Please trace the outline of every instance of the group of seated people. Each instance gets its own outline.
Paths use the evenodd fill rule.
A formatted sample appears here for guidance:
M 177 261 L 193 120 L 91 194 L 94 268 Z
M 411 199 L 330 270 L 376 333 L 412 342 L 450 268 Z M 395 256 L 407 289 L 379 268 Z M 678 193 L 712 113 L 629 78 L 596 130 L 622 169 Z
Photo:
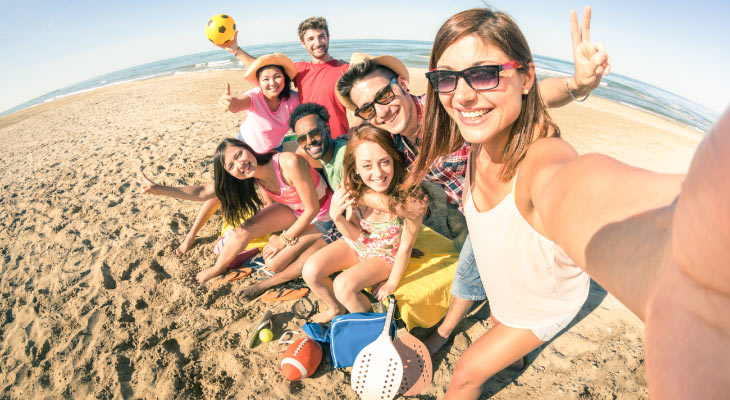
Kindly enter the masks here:
M 653 315 L 660 330 L 675 322 L 656 314 L 656 298 L 636 293 L 667 284 L 654 276 L 665 270 L 666 248 L 675 240 L 665 223 L 671 223 L 684 175 L 662 175 L 639 170 L 599 155 L 577 156 L 546 110 L 588 96 L 611 66 L 603 44 L 590 42 L 590 8 L 585 9 L 581 29 L 574 11 L 570 16 L 575 75 L 537 81 L 530 47 L 515 22 L 504 13 L 488 9 L 472 9 L 454 15 L 445 22 L 435 37 L 424 96 L 410 95 L 408 69 L 397 57 L 353 54 L 350 64 L 333 59 L 328 52 L 330 34 L 324 18 L 309 18 L 299 25 L 299 40 L 311 56 L 311 61 L 295 63 L 278 52 L 254 58 L 238 46 L 237 36 L 223 47 L 248 66 L 244 78 L 256 86 L 239 96 L 232 96 L 229 84 L 218 102 L 228 112 L 248 111 L 237 138 L 225 139 L 217 148 L 213 159 L 214 183 L 176 188 L 157 184 L 138 171 L 142 192 L 204 202 L 191 230 L 176 251 L 182 255 L 191 247 L 199 230 L 218 208 L 231 228 L 218 240 L 216 263 L 195 275 L 201 285 L 226 271 L 229 264 L 252 240 L 272 234 L 261 252 L 267 268 L 276 275 L 242 289 L 237 295 L 252 299 L 269 288 L 300 276 L 327 307 L 311 319 L 323 323 L 342 313 L 369 311 L 371 302 L 361 291 L 369 287 L 378 301 L 397 290 L 410 258 L 422 223 L 452 241 L 459 256 L 447 315 L 425 342 L 432 354 L 442 347 L 474 302 L 488 298 L 493 326 L 464 353 L 455 369 L 446 398 L 477 398 L 485 380 L 506 367 L 524 362 L 524 356 L 559 334 L 574 319 L 588 296 L 590 274 L 643 319 Z M 639 245 L 649 246 L 642 260 L 617 258 Z M 298 146 L 295 152 L 283 151 L 284 136 L 293 130 Z M 664 383 L 676 370 L 670 369 L 649 378 Z M 354 112 L 354 127 L 349 127 L 346 110 Z M 659 383 L 653 391 L 666 390 Z

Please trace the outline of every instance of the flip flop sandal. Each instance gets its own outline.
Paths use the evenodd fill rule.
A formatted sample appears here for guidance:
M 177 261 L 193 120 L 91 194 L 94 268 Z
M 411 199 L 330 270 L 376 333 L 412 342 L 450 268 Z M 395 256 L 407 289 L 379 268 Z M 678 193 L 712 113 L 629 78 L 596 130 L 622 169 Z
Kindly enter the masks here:
M 234 269 L 230 270 L 219 279 L 210 285 L 210 289 L 215 289 L 219 288 L 224 285 L 244 278 L 250 275 L 253 271 L 249 268 L 241 268 L 239 269 Z
M 277 290 L 270 291 L 259 298 L 263 301 L 268 302 L 274 302 L 291 300 L 295 300 L 301 298 L 309 293 L 310 289 L 306 287 L 296 288 L 282 287 Z
M 269 342 L 269 351 L 271 352 L 280 353 L 286 350 L 290 344 L 294 343 L 295 341 L 293 338 L 294 335 L 302 333 L 301 332 L 292 330 L 285 331 L 277 342 L 273 341 Z
M 247 347 L 252 348 L 255 342 L 257 337 L 260 330 L 267 326 L 271 329 L 272 328 L 272 324 L 271 320 L 272 316 L 272 312 L 268 309 L 259 319 L 256 323 L 252 325 L 252 328 L 247 339 Z
M 261 255 L 257 255 L 247 260 L 246 265 L 246 267 L 249 267 L 255 270 L 257 270 L 261 268 L 265 268 L 265 263 L 264 259 Z M 256 249 L 258 253 L 259 248 L 256 248 Z
M 309 320 L 318 310 L 318 303 L 314 302 L 307 296 L 305 296 L 296 301 L 293 305 L 291 311 L 294 316 L 305 320 Z

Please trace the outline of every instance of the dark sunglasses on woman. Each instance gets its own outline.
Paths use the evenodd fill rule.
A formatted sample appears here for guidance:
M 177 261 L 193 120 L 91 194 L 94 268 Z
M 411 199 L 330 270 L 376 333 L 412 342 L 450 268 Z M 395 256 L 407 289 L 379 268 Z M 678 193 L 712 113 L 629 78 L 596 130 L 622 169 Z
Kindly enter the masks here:
M 493 89 L 499 86 L 499 76 L 501 71 L 511 69 L 518 69 L 523 67 L 517 62 L 512 60 L 500 65 L 481 65 L 468 68 L 461 71 L 439 70 L 432 70 L 426 73 L 426 76 L 434 90 L 439 93 L 448 93 L 455 90 L 460 76 L 461 76 L 472 89 L 480 91 Z

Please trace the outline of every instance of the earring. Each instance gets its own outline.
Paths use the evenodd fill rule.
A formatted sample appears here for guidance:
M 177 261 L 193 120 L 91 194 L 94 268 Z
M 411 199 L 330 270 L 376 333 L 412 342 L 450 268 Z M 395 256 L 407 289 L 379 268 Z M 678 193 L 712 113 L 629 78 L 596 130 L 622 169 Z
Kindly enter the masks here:
M 529 93 L 529 90 L 525 89 L 524 91 L 523 89 L 523 94 L 526 95 Z

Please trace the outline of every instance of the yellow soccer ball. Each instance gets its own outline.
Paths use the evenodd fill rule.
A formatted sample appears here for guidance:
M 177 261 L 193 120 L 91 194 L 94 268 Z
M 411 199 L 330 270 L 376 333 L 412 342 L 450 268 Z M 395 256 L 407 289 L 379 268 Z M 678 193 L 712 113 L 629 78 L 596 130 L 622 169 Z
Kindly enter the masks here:
M 230 41 L 233 37 L 235 35 L 236 29 L 235 21 L 229 15 L 223 14 L 219 14 L 209 19 L 205 30 L 207 38 L 215 45 L 223 45 Z
M 271 341 L 274 337 L 273 333 L 270 329 L 266 328 L 265 328 L 260 331 L 258 336 L 262 343 L 266 343 Z

